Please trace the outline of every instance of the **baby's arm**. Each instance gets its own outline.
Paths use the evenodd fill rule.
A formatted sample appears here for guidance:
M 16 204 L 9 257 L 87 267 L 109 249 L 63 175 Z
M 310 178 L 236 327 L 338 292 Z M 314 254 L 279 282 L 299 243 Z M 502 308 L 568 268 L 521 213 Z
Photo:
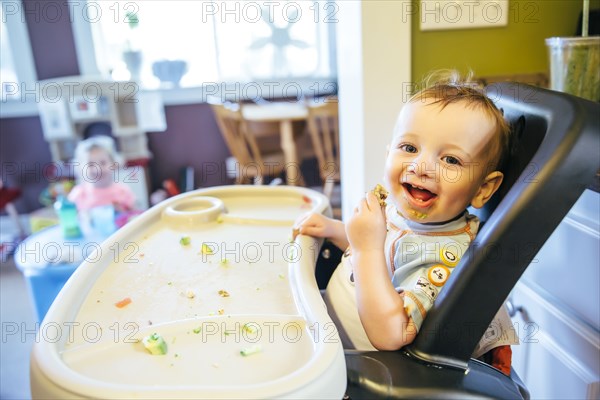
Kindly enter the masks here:
M 416 331 L 404 308 L 404 301 L 394 288 L 386 266 L 384 247 L 386 235 L 385 217 L 377 198 L 373 193 L 368 193 L 366 199 L 362 200 L 347 225 L 347 233 L 352 251 L 351 262 L 353 268 L 359 315 L 366 333 L 373 346 L 381 350 L 396 350 L 407 344 L 411 343 L 416 335 Z
M 332 219 L 318 213 L 308 213 L 303 215 L 294 223 L 296 233 L 310 236 L 329 239 L 333 244 L 342 250 L 345 250 L 348 246 L 348 240 L 346 236 L 345 227 L 343 222 L 338 220 Z
M 113 204 L 118 212 L 126 212 L 132 210 L 135 202 L 135 196 L 132 190 L 127 186 L 123 184 L 114 184 L 116 185 L 114 193 Z
M 67 197 L 68 200 L 76 204 L 77 208 L 81 210 L 82 204 L 84 201 L 84 196 L 85 196 L 82 184 L 76 184 L 71 190 L 68 194 Z

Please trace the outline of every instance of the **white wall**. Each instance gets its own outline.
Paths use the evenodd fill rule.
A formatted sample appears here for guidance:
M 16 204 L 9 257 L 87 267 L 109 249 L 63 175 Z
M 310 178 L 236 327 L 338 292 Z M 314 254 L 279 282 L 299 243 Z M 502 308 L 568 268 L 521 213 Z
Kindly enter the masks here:
M 373 0 L 362 2 L 353 0 L 339 2 L 337 36 L 339 97 L 340 101 L 340 127 L 343 219 L 349 216 L 364 193 L 382 180 L 386 150 L 397 115 L 406 99 L 406 87 L 410 85 L 411 73 L 411 28 L 409 11 L 410 1 L 385 1 Z

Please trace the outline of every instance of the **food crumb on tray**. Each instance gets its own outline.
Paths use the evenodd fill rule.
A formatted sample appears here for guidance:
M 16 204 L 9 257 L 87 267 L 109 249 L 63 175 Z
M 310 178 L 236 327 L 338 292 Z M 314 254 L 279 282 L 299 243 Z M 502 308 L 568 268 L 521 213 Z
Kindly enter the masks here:
M 205 243 L 203 243 L 201 247 L 201 253 L 205 255 L 212 255 L 214 254 L 214 250 L 208 245 Z
M 132 302 L 131 298 L 127 297 L 121 300 L 114 304 L 118 308 L 123 308 L 130 304 Z
M 241 355 L 245 357 L 251 355 L 259 353 L 262 349 L 260 345 L 253 345 L 253 346 L 246 348 L 242 349 L 240 352 Z
M 151 335 L 147 336 L 142 339 L 142 342 L 145 348 L 153 355 L 165 355 L 167 352 L 167 345 L 163 338 L 158 333 L 154 333 Z

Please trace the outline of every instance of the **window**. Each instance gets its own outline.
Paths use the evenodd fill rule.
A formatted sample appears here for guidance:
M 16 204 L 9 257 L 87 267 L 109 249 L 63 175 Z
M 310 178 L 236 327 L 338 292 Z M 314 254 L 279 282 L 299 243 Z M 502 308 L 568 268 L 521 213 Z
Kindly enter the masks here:
M 96 60 L 97 72 L 116 80 L 136 79 L 146 89 L 203 86 L 218 83 L 237 83 L 310 80 L 314 82 L 335 81 L 335 13 L 338 6 L 332 1 L 184 1 L 103 1 L 82 3 L 73 2 L 71 7 L 74 18 L 88 22 L 93 44 L 93 52 L 88 55 Z M 84 44 L 78 43 L 78 51 L 85 48 Z
M 26 27 L 21 18 L 20 3 L 2 1 L 0 10 L 0 98 L 2 105 L 0 112 L 1 117 L 15 117 L 35 114 L 37 109 L 34 101 L 27 102 L 27 97 L 22 95 L 23 89 L 31 90 L 35 86 L 36 76 L 29 38 Z
M 7 92 L 10 93 L 12 89 L 10 86 L 19 81 L 18 80 L 15 67 L 9 43 L 9 36 L 6 25 L 3 11 L 0 8 L 0 17 L 2 18 L 2 22 L 0 26 L 0 54 L 3 54 L 0 58 L 0 90 L 2 101 L 6 101 Z M 18 88 L 13 89 L 18 91 Z

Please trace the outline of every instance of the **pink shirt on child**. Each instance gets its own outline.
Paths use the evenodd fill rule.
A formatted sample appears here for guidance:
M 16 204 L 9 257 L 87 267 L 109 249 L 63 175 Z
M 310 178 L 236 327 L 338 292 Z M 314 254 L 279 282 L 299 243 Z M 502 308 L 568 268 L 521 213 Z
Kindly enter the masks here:
M 84 183 L 75 186 L 68 195 L 68 199 L 76 204 L 78 211 L 86 211 L 95 207 L 107 205 L 115 205 L 116 209 L 120 211 L 132 210 L 135 200 L 135 196 L 130 188 L 120 183 L 116 183 L 104 188 L 98 188 L 88 183 Z

